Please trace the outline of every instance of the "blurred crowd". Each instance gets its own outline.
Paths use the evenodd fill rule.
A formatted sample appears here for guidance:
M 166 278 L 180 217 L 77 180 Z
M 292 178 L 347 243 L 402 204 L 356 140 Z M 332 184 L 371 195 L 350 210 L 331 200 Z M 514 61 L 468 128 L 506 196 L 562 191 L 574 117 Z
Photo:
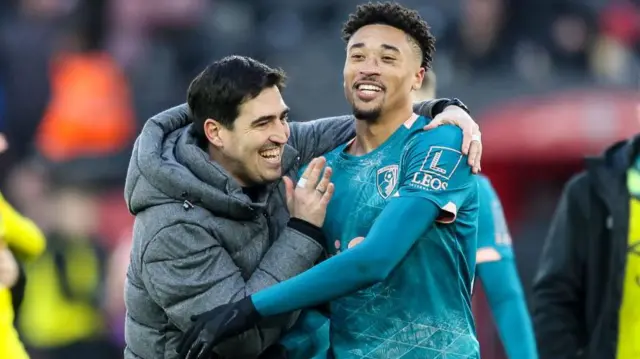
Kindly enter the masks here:
M 124 206 L 122 189 L 132 143 L 145 120 L 161 110 L 184 102 L 188 82 L 212 60 L 231 54 L 247 55 L 286 70 L 290 80 L 284 96 L 292 110 L 292 119 L 302 121 L 349 111 L 341 91 L 344 44 L 340 38 L 340 28 L 347 14 L 364 1 L 348 0 L 91 0 L 7 0 L 0 2 L 0 132 L 5 135 L 10 148 L 0 158 L 0 189 L 7 199 L 42 228 L 48 240 L 45 254 L 27 267 L 28 279 L 25 298 L 18 316 L 18 327 L 34 358 L 121 357 L 123 342 L 123 284 L 127 263 L 132 219 Z M 437 38 L 435 65 L 439 96 L 460 97 L 471 109 L 475 119 L 482 124 L 487 148 L 485 172 L 491 177 L 503 200 L 511 224 L 523 285 L 529 287 L 542 242 L 563 181 L 581 167 L 580 157 L 615 139 L 630 136 L 634 130 L 623 113 L 640 95 L 640 0 L 407 0 L 398 2 L 419 10 Z M 496 337 L 479 302 L 479 334 L 486 358 L 500 358 Z M 563 144 L 568 136 L 580 136 L 572 146 L 550 153 L 553 142 L 517 137 L 516 132 L 539 137 L 540 127 L 552 125 Z M 575 113 L 576 105 L 593 98 L 605 99 L 586 113 Z M 588 125 L 591 132 L 580 135 L 571 129 Z M 549 97 L 560 98 L 571 93 L 561 104 L 549 104 Z M 519 143 L 511 143 L 505 134 L 512 134 Z M 543 106 L 542 114 L 531 115 L 532 111 Z M 511 112 L 499 113 L 513 103 Z M 499 156 L 506 151 L 514 157 Z

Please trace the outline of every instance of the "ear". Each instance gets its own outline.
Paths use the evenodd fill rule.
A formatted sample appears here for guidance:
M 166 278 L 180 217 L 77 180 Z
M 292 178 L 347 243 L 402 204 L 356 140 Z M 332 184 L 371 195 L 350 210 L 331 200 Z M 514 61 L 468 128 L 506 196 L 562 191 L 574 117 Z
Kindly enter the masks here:
M 416 91 L 421 89 L 422 85 L 425 75 L 426 71 L 424 67 L 419 67 L 418 71 L 415 74 L 412 86 L 412 90 Z
M 204 132 L 207 138 L 210 143 L 217 147 L 223 147 L 223 141 L 220 135 L 223 128 L 221 124 L 214 120 L 209 118 L 205 120 L 204 125 Z

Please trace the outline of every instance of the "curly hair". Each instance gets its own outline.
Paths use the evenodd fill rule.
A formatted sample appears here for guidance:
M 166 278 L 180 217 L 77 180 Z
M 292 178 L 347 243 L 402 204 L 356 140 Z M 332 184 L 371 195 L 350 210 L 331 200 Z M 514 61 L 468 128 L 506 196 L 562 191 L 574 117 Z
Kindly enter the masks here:
M 410 42 L 419 52 L 421 56 L 421 67 L 429 69 L 433 60 L 433 54 L 435 51 L 435 37 L 431 34 L 429 25 L 422 18 L 417 11 L 409 9 L 397 3 L 391 2 L 383 3 L 368 3 L 357 7 L 355 12 L 350 15 L 348 20 L 344 23 L 342 31 L 343 38 L 347 43 L 356 31 L 365 26 L 376 24 L 384 24 L 401 30 L 407 34 Z

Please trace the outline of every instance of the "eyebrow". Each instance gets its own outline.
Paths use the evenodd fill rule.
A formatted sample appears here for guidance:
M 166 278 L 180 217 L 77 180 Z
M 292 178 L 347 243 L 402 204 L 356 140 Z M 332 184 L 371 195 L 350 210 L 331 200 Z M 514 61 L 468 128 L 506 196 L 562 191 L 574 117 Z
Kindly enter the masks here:
M 273 115 L 266 115 L 260 117 L 256 119 L 251 122 L 251 125 L 255 125 L 261 122 L 266 122 L 271 121 L 277 118 L 277 116 Z M 279 116 L 280 120 L 281 119 L 285 117 L 289 114 L 290 110 L 291 109 L 287 108 L 281 112 Z
M 389 50 L 395 52 L 400 53 L 400 49 L 395 46 L 386 44 L 382 44 L 381 47 L 386 50 Z
M 395 52 L 400 53 L 400 51 L 398 47 L 392 45 L 386 44 L 381 44 L 381 47 L 385 50 L 389 50 Z M 349 50 L 361 48 L 364 48 L 366 44 L 362 43 L 355 43 L 349 47 Z

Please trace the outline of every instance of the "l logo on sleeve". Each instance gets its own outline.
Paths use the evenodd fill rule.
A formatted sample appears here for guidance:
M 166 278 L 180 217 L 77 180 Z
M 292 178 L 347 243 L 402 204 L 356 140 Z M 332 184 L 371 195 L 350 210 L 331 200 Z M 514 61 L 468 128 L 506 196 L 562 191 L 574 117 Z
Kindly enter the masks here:
M 456 170 L 462 158 L 462 152 L 447 147 L 437 146 L 431 146 L 419 170 L 412 174 L 411 185 L 426 190 L 436 190 L 434 191 L 446 190 L 448 186 L 448 182 Z
M 431 146 L 424 160 L 420 169 L 420 172 L 426 173 L 440 177 L 445 180 L 450 180 L 452 175 L 456 170 L 463 156 L 461 152 L 451 148 L 440 146 Z

